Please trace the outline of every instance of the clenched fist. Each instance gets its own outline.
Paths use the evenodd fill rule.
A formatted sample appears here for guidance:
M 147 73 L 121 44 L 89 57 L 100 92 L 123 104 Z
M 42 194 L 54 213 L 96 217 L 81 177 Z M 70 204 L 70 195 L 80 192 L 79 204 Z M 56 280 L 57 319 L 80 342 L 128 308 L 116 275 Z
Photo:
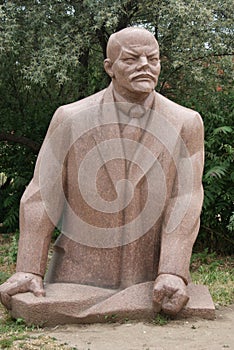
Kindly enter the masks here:
M 156 280 L 154 285 L 153 296 L 153 300 L 156 312 L 162 311 L 161 310 L 167 314 L 174 316 L 185 306 L 189 299 L 187 295 L 186 289 L 186 285 L 183 280 L 183 279 L 177 276 L 168 274 L 163 274 L 158 276 Z
M 45 296 L 45 290 L 44 292 L 42 277 L 31 273 L 17 272 L 4 283 L 0 286 L 0 300 L 3 305 L 8 309 L 11 309 L 11 297 L 16 294 L 20 293 L 31 292 L 36 296 Z

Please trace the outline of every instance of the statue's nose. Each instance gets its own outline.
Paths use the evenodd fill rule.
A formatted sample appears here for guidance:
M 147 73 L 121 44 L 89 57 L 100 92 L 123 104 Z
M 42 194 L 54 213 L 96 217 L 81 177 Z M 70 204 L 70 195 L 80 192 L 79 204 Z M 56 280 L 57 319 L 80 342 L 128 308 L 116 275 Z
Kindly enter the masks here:
M 148 65 L 148 60 L 146 56 L 142 56 L 139 58 L 139 62 L 137 66 L 137 70 L 143 69 L 144 68 L 148 68 L 149 64 Z

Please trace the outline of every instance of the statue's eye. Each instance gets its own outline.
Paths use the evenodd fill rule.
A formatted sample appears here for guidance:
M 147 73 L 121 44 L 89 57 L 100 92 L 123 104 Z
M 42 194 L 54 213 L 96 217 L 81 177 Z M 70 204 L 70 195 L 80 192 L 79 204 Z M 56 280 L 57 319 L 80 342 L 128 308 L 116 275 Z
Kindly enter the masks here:
M 129 58 L 125 58 L 124 61 L 125 63 L 130 64 L 136 61 L 136 58 L 132 57 L 127 57 Z
M 150 63 L 156 64 L 159 60 L 157 57 L 149 57 L 148 60 Z

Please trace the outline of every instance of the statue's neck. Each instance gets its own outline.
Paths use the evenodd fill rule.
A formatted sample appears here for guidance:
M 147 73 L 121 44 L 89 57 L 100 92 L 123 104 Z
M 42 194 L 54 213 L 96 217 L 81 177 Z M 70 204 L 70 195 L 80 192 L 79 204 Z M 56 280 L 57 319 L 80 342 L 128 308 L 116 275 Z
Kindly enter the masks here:
M 125 102 L 129 103 L 140 104 L 144 106 L 146 108 L 151 108 L 154 100 L 154 92 L 147 93 L 146 95 L 142 96 L 142 94 L 141 93 L 139 97 L 135 92 L 131 97 L 129 93 L 127 96 L 125 94 L 121 94 L 118 90 L 113 87 L 113 91 L 115 100 L 117 102 Z

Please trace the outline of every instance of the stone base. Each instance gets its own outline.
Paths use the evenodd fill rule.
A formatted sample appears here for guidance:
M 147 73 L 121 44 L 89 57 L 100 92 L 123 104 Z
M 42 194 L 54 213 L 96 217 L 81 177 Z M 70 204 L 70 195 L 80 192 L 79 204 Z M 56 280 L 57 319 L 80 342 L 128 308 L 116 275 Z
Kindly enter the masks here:
M 105 322 L 131 320 L 152 320 L 156 313 L 153 308 L 152 300 L 153 282 L 147 282 L 132 286 L 120 291 L 118 290 L 106 289 L 90 286 L 73 284 L 57 283 L 45 285 L 46 297 L 36 297 L 31 293 L 24 293 L 16 295 L 12 297 L 12 307 L 11 314 L 13 318 L 23 318 L 28 325 L 53 326 L 60 324 Z M 198 317 L 208 319 L 215 319 L 215 310 L 213 302 L 207 287 L 200 285 L 188 284 L 188 294 L 190 298 L 187 304 L 176 317 Z

